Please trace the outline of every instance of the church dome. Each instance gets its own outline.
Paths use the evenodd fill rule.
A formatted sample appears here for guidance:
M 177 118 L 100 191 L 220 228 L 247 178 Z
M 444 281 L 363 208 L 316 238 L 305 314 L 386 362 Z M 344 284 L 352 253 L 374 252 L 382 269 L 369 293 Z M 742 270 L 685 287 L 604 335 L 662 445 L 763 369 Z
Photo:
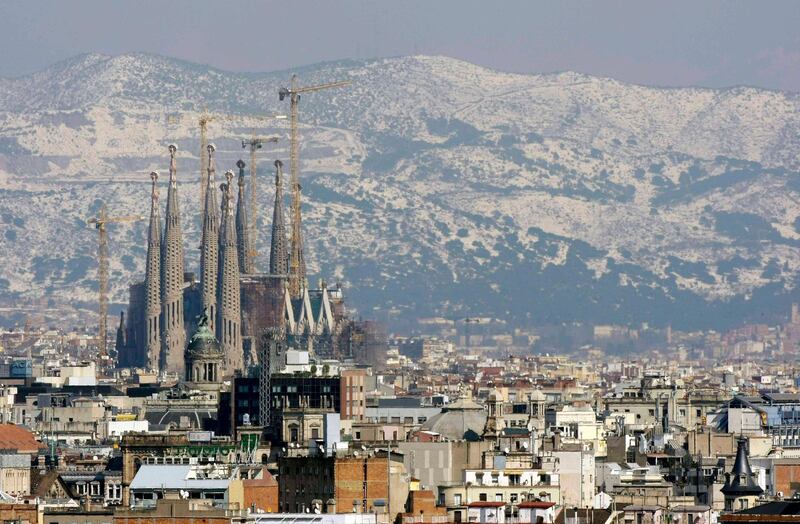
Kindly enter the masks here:
M 205 314 L 200 317 L 197 329 L 189 341 L 186 349 L 186 353 L 194 357 L 205 356 L 218 356 L 222 351 L 219 343 L 208 325 L 208 319 Z
M 421 426 L 421 430 L 434 432 L 449 440 L 464 440 L 475 441 L 480 440 L 480 436 L 486 423 L 487 415 L 483 407 L 469 399 L 462 398 L 442 408 L 442 412 L 431 417 Z

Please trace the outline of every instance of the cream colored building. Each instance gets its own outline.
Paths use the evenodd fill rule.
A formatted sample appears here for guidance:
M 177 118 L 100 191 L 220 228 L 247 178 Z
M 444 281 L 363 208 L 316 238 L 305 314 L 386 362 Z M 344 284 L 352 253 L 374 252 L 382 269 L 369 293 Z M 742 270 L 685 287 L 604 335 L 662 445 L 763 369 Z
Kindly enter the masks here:
M 0 491 L 4 492 L 12 496 L 25 496 L 30 495 L 30 488 L 31 456 L 26 454 L 2 454 L 0 457 Z

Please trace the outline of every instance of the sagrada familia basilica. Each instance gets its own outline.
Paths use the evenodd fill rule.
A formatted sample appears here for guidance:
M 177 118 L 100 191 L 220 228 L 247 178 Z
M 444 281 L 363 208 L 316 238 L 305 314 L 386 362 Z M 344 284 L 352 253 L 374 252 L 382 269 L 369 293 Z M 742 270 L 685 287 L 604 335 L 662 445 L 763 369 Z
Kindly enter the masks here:
M 184 241 L 178 195 L 177 148 L 170 144 L 165 216 L 162 223 L 158 172 L 150 173 L 152 184 L 145 279 L 131 286 L 127 319 L 121 316 L 117 337 L 119 367 L 138 367 L 195 379 L 198 373 L 230 376 L 257 364 L 260 340 L 267 330 L 278 328 L 287 337 L 287 344 L 307 349 L 319 356 L 339 358 L 352 349 L 352 322 L 347 318 L 341 290 L 322 283 L 318 289 L 309 289 L 305 273 L 305 263 L 291 264 L 285 219 L 282 162 L 275 160 L 275 187 L 268 272 L 259 272 L 256 266 L 245 192 L 245 162 L 237 161 L 238 177 L 228 170 L 220 186 L 216 188 L 215 146 L 207 146 L 207 174 L 202 214 L 199 278 L 185 268 Z M 187 351 L 188 342 L 199 328 L 206 334 L 210 331 L 219 343 L 218 361 L 195 365 L 196 352 Z M 302 258 L 302 238 L 298 250 L 291 250 Z M 300 269 L 292 275 L 291 267 Z

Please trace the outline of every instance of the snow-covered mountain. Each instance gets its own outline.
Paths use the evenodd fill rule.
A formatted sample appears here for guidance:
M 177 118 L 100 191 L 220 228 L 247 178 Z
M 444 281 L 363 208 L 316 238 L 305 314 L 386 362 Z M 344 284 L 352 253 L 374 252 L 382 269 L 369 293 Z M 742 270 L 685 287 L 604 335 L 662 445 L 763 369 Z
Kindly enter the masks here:
M 487 314 L 534 323 L 580 320 L 622 323 L 643 321 L 680 326 L 719 326 L 783 309 L 792 297 L 800 264 L 800 95 L 742 87 L 724 90 L 650 88 L 574 73 L 531 75 L 501 73 L 449 58 L 417 56 L 320 64 L 296 70 L 302 84 L 348 79 L 353 86 L 305 95 L 301 101 L 304 224 L 311 272 L 343 282 L 351 304 L 368 316 L 373 308 L 391 308 L 412 316 Z M 6 298 L 47 296 L 53 301 L 89 304 L 94 302 L 96 234 L 84 223 L 105 202 L 112 214 L 147 214 L 150 170 L 167 170 L 167 143 L 179 144 L 179 179 L 189 270 L 198 265 L 199 223 L 198 115 L 205 109 L 220 116 L 209 125 L 209 138 L 217 145 L 218 175 L 248 155 L 240 143 L 252 132 L 287 135 L 286 121 L 266 121 L 250 116 L 288 112 L 287 102 L 278 102 L 277 89 L 288 82 L 291 72 L 237 74 L 157 56 L 136 54 L 113 57 L 86 54 L 20 79 L 0 79 L 0 294 Z M 113 300 L 117 305 L 127 302 L 127 285 L 144 274 L 146 222 L 110 226 Z M 272 194 L 272 159 L 289 159 L 286 139 L 260 151 L 259 266 L 266 267 Z

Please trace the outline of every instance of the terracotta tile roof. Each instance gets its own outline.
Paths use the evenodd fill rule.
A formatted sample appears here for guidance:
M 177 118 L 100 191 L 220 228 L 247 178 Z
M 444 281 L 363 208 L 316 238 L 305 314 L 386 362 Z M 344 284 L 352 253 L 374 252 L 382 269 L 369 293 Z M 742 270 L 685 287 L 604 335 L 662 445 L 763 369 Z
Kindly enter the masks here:
M 482 507 L 491 508 L 497 508 L 505 506 L 505 503 L 500 501 L 476 501 L 468 504 L 468 507 L 473 508 L 477 507 L 478 508 Z
M 10 424 L 0 424 L 0 449 L 6 449 L 15 450 L 20 453 L 38 453 L 39 449 L 42 445 L 37 441 L 33 433 L 21 426 Z
M 546 509 L 555 506 L 555 502 L 539 501 L 524 501 L 519 504 L 519 508 L 525 508 Z
M 243 480 L 243 486 L 250 487 L 279 486 L 277 481 L 264 467 L 262 478 L 258 479 L 247 479 Z

